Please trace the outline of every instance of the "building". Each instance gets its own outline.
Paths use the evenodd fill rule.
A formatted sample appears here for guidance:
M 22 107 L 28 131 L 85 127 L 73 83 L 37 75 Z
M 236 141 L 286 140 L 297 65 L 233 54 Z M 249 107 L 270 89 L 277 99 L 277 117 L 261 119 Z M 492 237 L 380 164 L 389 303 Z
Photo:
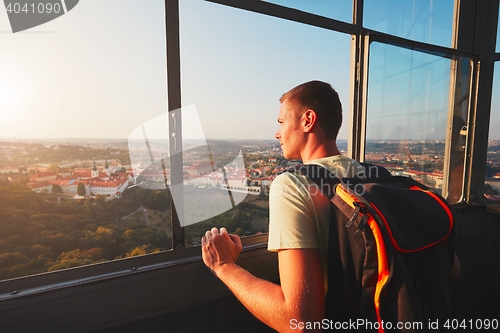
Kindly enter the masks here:
M 39 173 L 30 178 L 30 182 L 26 185 L 36 192 L 45 192 L 52 193 L 53 189 L 53 185 L 57 185 L 61 187 L 63 193 L 70 195 L 78 195 L 78 186 L 81 182 L 85 187 L 86 191 L 85 196 L 102 195 L 112 197 L 121 197 L 122 193 L 126 190 L 127 186 L 133 183 L 134 179 L 129 173 L 123 172 L 115 173 L 116 169 L 112 170 L 109 166 L 107 160 L 103 168 L 105 172 L 100 172 L 96 165 L 95 160 L 92 168 L 76 168 L 70 176 L 64 175 L 58 175 L 49 172 Z

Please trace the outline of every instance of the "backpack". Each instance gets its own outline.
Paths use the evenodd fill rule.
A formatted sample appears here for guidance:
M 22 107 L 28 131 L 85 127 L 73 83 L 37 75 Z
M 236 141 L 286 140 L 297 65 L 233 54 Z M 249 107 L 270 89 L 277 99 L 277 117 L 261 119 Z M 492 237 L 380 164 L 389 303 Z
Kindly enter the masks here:
M 296 168 L 294 172 L 304 175 L 317 184 L 330 199 L 330 217 L 328 249 L 328 289 L 325 300 L 325 317 L 331 328 L 375 332 L 395 331 L 406 332 L 428 332 L 438 330 L 452 317 L 447 285 L 454 259 L 453 228 L 453 215 L 445 199 L 424 185 L 408 177 L 393 176 L 383 167 L 362 163 L 365 168 L 365 177 L 338 179 L 326 169 L 318 165 L 307 164 Z

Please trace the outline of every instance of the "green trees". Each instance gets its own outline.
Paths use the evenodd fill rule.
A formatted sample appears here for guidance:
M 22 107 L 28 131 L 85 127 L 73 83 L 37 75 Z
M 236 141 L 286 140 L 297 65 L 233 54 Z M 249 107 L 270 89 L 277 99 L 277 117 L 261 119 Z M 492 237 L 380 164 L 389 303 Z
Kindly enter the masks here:
M 53 184 L 52 187 L 52 193 L 63 193 L 62 187 L 61 186 L 57 184 Z
M 55 173 L 59 172 L 60 169 L 58 165 L 54 164 L 50 164 L 48 168 L 49 171 Z
M 232 209 L 202 222 L 187 226 L 185 229 L 185 234 L 186 244 L 189 245 L 199 244 L 200 239 L 204 234 L 205 232 L 213 227 L 225 227 L 229 232 L 244 236 L 261 232 L 268 231 L 262 228 L 263 221 L 266 221 L 266 226 L 268 222 L 268 209 L 246 201 L 240 203 Z M 256 226 L 254 221 L 260 221 Z
M 12 183 L 0 179 L 0 259 L 0 280 L 95 263 L 120 258 L 157 252 L 171 248 L 171 228 L 169 224 L 171 193 L 167 190 L 147 190 L 136 186 L 124 192 L 122 198 L 106 201 L 103 196 L 97 196 L 93 199 L 81 198 L 77 200 L 61 197 L 60 203 L 50 194 L 34 192 L 21 182 Z M 204 232 L 214 226 L 225 226 L 229 231 L 243 236 L 262 231 L 267 221 L 267 209 L 260 206 L 261 201 L 252 197 L 252 202 L 242 202 L 232 209 L 208 220 L 186 227 L 186 244 L 197 244 Z M 195 201 L 187 203 L 186 209 L 196 213 L 216 204 L 219 195 L 227 196 L 226 192 L 206 189 L 213 201 L 208 202 Z M 140 202 L 157 212 L 149 211 L 150 219 L 150 227 L 140 218 L 121 219 L 140 208 Z M 141 210 L 138 215 L 144 216 Z
M 99 195 L 96 195 L 94 200 L 97 205 L 101 205 L 105 203 L 105 197 L 103 195 L 97 194 Z
M 156 190 L 151 192 L 147 198 L 143 203 L 145 207 L 150 208 L 156 210 L 163 210 L 167 209 L 170 205 L 170 192 L 167 190 Z
M 85 250 L 77 249 L 68 252 L 64 252 L 59 255 L 56 262 L 48 268 L 48 271 L 52 271 L 74 267 L 81 266 L 87 264 L 95 263 L 100 261 L 104 261 L 103 255 L 104 251 L 102 248 L 93 248 Z
M 86 192 L 86 189 L 84 184 L 80 182 L 79 184 L 78 182 L 77 189 L 77 194 L 80 196 L 85 196 Z
M 58 203 L 48 194 L 39 194 L 32 191 L 23 184 L 0 181 L 0 254 L 0 280 L 68 268 L 131 256 L 169 249 L 171 245 L 171 239 L 164 228 L 156 227 L 149 227 L 144 223 L 133 223 L 122 221 L 121 217 L 134 212 L 139 206 L 139 200 L 148 197 L 152 191 L 138 188 L 133 188 L 124 192 L 123 198 L 109 201 L 82 199 L 77 200 L 69 199 Z

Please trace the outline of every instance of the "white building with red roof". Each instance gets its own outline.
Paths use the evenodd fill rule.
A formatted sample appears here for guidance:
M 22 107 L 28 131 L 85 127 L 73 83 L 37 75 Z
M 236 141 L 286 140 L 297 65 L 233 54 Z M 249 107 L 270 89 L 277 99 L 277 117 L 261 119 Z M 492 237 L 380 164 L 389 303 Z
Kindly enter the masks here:
M 104 168 L 104 172 L 100 172 L 94 163 L 93 168 L 86 169 L 82 168 L 75 169 L 71 176 L 58 176 L 53 173 L 39 173 L 31 178 L 27 186 L 36 192 L 40 192 L 45 191 L 51 193 L 54 185 L 60 186 L 63 193 L 71 195 L 78 195 L 78 186 L 81 182 L 85 186 L 86 196 L 99 195 L 114 197 L 121 197 L 121 195 L 126 189 L 128 185 L 134 182 L 134 178 L 127 172 L 114 172 L 109 168 L 106 159 L 106 164 Z
M 27 186 L 33 190 L 33 191 L 38 193 L 46 191 L 49 186 L 48 182 L 47 181 L 43 181 L 37 182 L 38 181 L 35 181 L 27 183 Z

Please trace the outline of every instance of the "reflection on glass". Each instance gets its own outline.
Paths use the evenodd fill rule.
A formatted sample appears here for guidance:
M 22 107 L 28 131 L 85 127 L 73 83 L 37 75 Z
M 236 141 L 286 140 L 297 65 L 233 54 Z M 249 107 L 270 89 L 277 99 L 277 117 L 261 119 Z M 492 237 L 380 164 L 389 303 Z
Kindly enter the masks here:
M 193 105 L 158 116 L 146 122 L 134 130 L 129 137 L 129 148 L 132 168 L 136 181 L 136 185 L 142 188 L 167 191 L 171 196 L 174 205 L 183 209 L 177 209 L 181 227 L 191 225 L 216 216 L 229 210 L 242 201 L 246 197 L 248 190 L 246 183 L 246 174 L 241 150 L 233 159 L 222 165 L 215 164 L 211 146 L 215 148 L 216 143 L 207 143 L 195 106 Z M 170 157 L 169 148 L 169 141 L 168 120 L 177 116 L 182 114 L 182 142 L 178 143 L 182 148 L 181 153 L 188 163 L 182 170 L 173 170 L 167 165 Z M 182 184 L 172 184 L 170 180 L 173 172 L 181 172 L 185 174 Z M 227 156 L 234 152 L 225 150 L 223 155 Z M 208 189 L 219 189 L 223 191 L 212 191 Z
M 498 130 L 500 123 L 500 100 L 498 96 L 500 95 L 500 64 L 496 61 L 495 66 L 493 88 L 492 95 L 491 112 L 487 159 L 486 164 L 485 195 L 487 202 L 493 202 L 498 203 L 500 200 L 500 134 Z
M 141 1 L 129 1 L 125 6 L 120 0 L 111 0 L 104 2 L 81 2 L 64 16 L 24 32 L 13 34 L 6 13 L 0 14 L 0 29 L 2 33 L 2 51 L 0 55 L 0 107 L 2 118 L 0 125 L 0 280 L 146 254 L 171 248 L 170 213 L 167 206 L 169 192 L 139 188 L 132 173 L 127 138 L 133 129 L 148 119 L 166 109 L 165 42 L 164 1 L 155 0 L 144 7 Z M 98 13 L 88 17 L 87 12 Z
M 454 11 L 454 0 L 415 0 L 411 1 L 407 0 L 403 1 L 383 0 L 364 0 L 364 15 L 363 26 L 366 28 L 417 41 L 449 47 L 451 46 L 452 38 L 452 26 Z
M 370 48 L 365 161 L 383 165 L 394 174 L 409 176 L 439 191 L 443 188 L 443 167 L 446 156 L 450 155 L 450 164 L 448 194 L 448 200 L 455 202 L 461 197 L 465 138 L 467 134 L 465 116 L 468 110 L 469 64 L 467 60 L 455 61 L 456 65 L 452 67 L 453 60 L 373 42 Z M 456 68 L 456 94 L 452 117 L 449 117 L 450 104 L 451 78 L 450 73 L 452 68 Z M 453 125 L 452 141 L 446 146 L 447 129 Z
M 289 162 L 283 159 L 280 147 L 274 136 L 278 128 L 277 118 L 282 94 L 298 84 L 311 80 L 321 80 L 331 83 L 345 102 L 345 110 L 348 110 L 350 47 L 350 36 L 253 13 L 198 0 L 188 0 L 180 2 L 182 105 L 196 107 L 199 120 L 185 115 L 183 106 L 183 141 L 184 187 L 185 194 L 192 195 L 192 199 L 184 202 L 185 211 L 201 222 L 187 225 L 185 229 L 186 245 L 198 244 L 205 231 L 213 227 L 225 226 L 230 232 L 246 236 L 268 231 L 268 189 L 275 176 L 286 168 Z M 201 127 L 198 133 L 203 133 L 202 137 L 190 134 L 188 139 L 184 134 Z M 346 140 L 348 127 L 346 123 L 341 131 L 340 138 Z
M 300 0 L 264 0 L 264 1 L 280 5 L 285 7 L 297 9 L 306 12 L 350 23 L 352 22 L 352 14 L 353 0 L 310 0 L 306 1 Z

